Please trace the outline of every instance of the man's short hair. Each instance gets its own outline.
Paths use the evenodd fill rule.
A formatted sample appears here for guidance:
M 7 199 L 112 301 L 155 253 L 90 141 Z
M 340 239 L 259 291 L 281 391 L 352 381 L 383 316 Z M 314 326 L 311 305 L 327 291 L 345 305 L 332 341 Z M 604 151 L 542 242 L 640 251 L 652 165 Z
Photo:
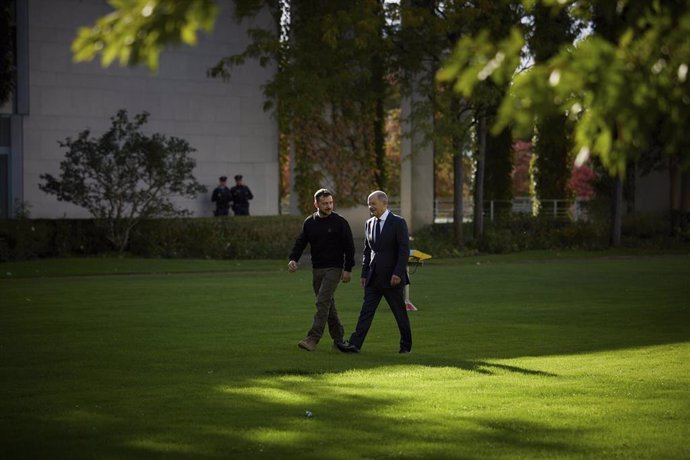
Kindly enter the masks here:
M 382 191 L 378 190 L 373 192 L 369 195 L 368 199 L 374 197 L 379 201 L 385 204 L 389 203 L 388 202 L 388 197 L 386 193 Z
M 325 188 L 321 188 L 315 192 L 314 197 L 315 202 L 319 202 L 318 201 L 321 197 L 325 197 L 332 196 L 332 194 L 329 190 Z

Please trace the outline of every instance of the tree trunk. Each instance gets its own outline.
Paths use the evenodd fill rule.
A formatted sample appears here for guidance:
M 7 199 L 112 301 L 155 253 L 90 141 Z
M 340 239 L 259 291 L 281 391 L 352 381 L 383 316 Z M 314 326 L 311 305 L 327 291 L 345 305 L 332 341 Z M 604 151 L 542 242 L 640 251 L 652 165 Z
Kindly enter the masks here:
M 478 150 L 476 170 L 475 181 L 475 187 L 473 223 L 474 236 L 475 240 L 481 240 L 483 236 L 483 212 L 484 178 L 484 170 L 486 150 L 486 142 L 487 132 L 485 115 L 479 115 L 477 133 L 478 131 Z
M 681 173 L 681 182 L 680 211 L 680 228 L 683 235 L 688 235 L 688 221 L 690 218 L 690 170 L 687 170 Z
M 677 159 L 674 155 L 669 158 L 669 167 L 668 171 L 669 175 L 669 233 L 671 236 L 676 235 L 679 224 L 678 220 L 680 216 L 679 205 L 677 198 L 678 185 L 677 181 L 678 173 L 678 168 Z
M 459 249 L 463 248 L 464 244 L 463 222 L 464 214 L 464 192 L 463 188 L 464 176 L 464 168 L 462 151 L 460 149 L 462 144 L 458 142 L 454 142 L 455 150 L 453 157 L 454 187 L 454 201 L 453 205 L 454 227 L 454 236 L 455 246 Z
M 614 181 L 613 188 L 612 213 L 611 216 L 612 220 L 611 225 L 611 245 L 615 247 L 620 246 L 621 242 L 623 207 L 623 181 L 620 176 L 616 176 Z
M 533 152 L 535 165 L 534 172 L 535 189 L 537 198 L 541 200 L 552 199 L 560 199 L 568 196 L 567 183 L 571 173 L 572 160 L 569 160 L 569 153 L 572 148 L 571 134 L 572 129 L 564 115 L 554 114 L 541 116 L 537 121 L 536 136 Z M 534 29 L 530 44 L 533 49 L 535 62 L 541 64 L 546 62 L 558 53 L 562 45 L 572 43 L 574 37 L 572 24 L 573 20 L 566 9 L 559 9 L 557 14 L 552 7 L 537 1 L 534 8 Z

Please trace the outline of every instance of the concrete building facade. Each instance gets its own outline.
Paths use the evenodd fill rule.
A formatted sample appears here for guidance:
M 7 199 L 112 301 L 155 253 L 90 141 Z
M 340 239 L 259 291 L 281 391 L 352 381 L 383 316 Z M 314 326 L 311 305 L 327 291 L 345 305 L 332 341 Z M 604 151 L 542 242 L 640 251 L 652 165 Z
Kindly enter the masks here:
M 177 199 L 176 204 L 198 216 L 212 216 L 211 192 L 221 175 L 231 177 L 240 173 L 255 195 L 250 207 L 253 215 L 279 214 L 278 126 L 274 116 L 263 111 L 264 98 L 261 86 L 271 77 L 276 69 L 248 62 L 234 71 L 230 82 L 208 78 L 205 72 L 221 58 L 243 51 L 248 42 L 246 28 L 257 24 L 238 24 L 232 17 L 232 0 L 219 1 L 220 11 L 213 33 L 200 35 L 198 45 L 173 48 L 162 53 L 158 72 L 153 74 L 144 68 L 101 67 L 100 62 L 74 63 L 70 47 L 79 27 L 92 25 L 97 18 L 112 11 L 105 0 L 16 0 L 16 34 L 17 88 L 12 100 L 0 110 L 0 217 L 13 216 L 19 203 L 27 204 L 33 218 L 88 217 L 87 210 L 57 200 L 39 189 L 40 175 L 47 173 L 57 175 L 65 152 L 57 143 L 88 128 L 97 137 L 110 127 L 110 119 L 120 109 L 126 109 L 131 117 L 145 110 L 151 114 L 145 131 L 186 139 L 196 151 L 193 155 L 196 161 L 195 178 L 210 190 L 194 200 Z M 262 25 L 270 26 L 272 19 L 267 12 L 254 20 Z

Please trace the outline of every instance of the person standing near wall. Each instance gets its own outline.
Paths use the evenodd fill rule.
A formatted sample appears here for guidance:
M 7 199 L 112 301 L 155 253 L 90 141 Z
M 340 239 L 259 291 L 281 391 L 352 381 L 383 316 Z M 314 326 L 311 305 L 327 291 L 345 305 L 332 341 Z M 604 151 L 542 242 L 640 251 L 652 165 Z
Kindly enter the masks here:
M 227 179 L 226 175 L 219 178 L 219 185 L 213 190 L 211 200 L 216 206 L 214 212 L 214 216 L 218 217 L 223 216 L 228 216 L 229 214 L 230 203 L 232 199 L 231 196 L 231 192 L 226 185 Z
M 351 272 L 354 265 L 354 242 L 350 226 L 346 219 L 334 212 L 334 202 L 331 192 L 326 189 L 320 189 L 314 193 L 314 205 L 318 210 L 304 221 L 302 231 L 296 240 L 289 257 L 288 270 L 294 273 L 298 268 L 298 262 L 307 244 L 311 245 L 312 267 L 312 284 L 316 299 L 316 311 L 312 325 L 305 338 L 298 343 L 298 347 L 308 351 L 314 351 L 323 334 L 326 324 L 336 347 L 343 342 L 344 330 L 335 305 L 334 294 L 339 282 L 348 283 L 351 279 Z
M 234 178 L 237 184 L 231 188 L 230 192 L 232 199 L 232 207 L 234 214 L 238 216 L 245 215 L 249 215 L 249 200 L 253 199 L 253 195 L 248 186 L 244 185 L 243 180 L 243 176 L 238 174 Z

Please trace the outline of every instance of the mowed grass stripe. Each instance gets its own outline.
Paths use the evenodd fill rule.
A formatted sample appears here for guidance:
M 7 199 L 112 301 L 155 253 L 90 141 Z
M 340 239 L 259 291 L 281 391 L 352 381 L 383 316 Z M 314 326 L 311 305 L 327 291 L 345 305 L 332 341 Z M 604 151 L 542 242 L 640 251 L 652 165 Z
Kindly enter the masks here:
M 552 458 L 687 458 L 690 399 L 690 318 L 689 257 L 680 256 L 625 259 L 597 259 L 462 263 L 427 263 L 412 276 L 411 297 L 420 310 L 411 314 L 415 344 L 412 356 L 397 355 L 397 331 L 387 306 L 382 303 L 361 355 L 345 355 L 331 349 L 328 335 L 313 354 L 300 351 L 295 344 L 308 330 L 314 310 L 309 270 L 286 274 L 283 261 L 244 262 L 246 271 L 216 273 L 176 273 L 159 260 L 155 273 L 133 276 L 45 277 L 14 277 L 0 280 L 0 376 L 3 450 L 9 458 L 45 457 L 56 458 Z M 363 293 L 356 282 L 339 286 L 336 297 L 347 334 L 354 328 Z

